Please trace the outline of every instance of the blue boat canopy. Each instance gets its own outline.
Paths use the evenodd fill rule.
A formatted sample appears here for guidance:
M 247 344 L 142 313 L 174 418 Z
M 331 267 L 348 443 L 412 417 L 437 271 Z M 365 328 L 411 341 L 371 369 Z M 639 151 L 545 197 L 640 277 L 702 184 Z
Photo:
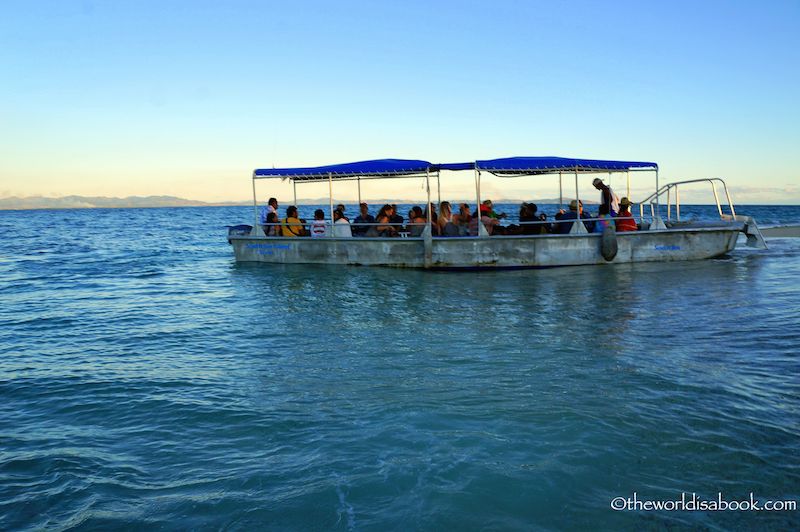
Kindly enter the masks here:
M 362 178 L 395 177 L 410 176 L 424 174 L 435 166 L 429 162 L 420 160 L 392 159 L 382 159 L 323 166 L 302 168 L 256 169 L 253 174 L 253 178 L 280 178 L 298 181 L 324 181 L 329 179 L 342 180 Z
M 457 171 L 477 169 L 503 175 L 534 175 L 558 172 L 572 172 L 576 170 L 581 173 L 621 171 L 636 169 L 646 169 L 657 170 L 657 164 L 652 162 L 618 161 L 553 157 L 512 157 L 471 162 L 434 164 L 421 160 L 393 159 L 381 159 L 315 167 L 256 169 L 253 174 L 253 178 L 279 178 L 297 181 L 325 181 L 329 179 L 342 180 L 418 176 L 430 172 L 445 170 Z
M 435 165 L 434 170 L 450 170 L 454 171 L 465 170 L 471 170 L 475 168 L 475 162 L 467 162 L 465 163 L 443 163 Z
M 553 157 L 513 157 L 489 160 L 478 160 L 475 164 L 479 170 L 483 170 L 498 174 L 543 174 L 562 171 L 567 172 L 572 172 L 576 170 L 583 173 L 592 172 L 625 171 L 633 169 L 649 169 L 656 170 L 658 165 L 652 162 L 618 161 Z

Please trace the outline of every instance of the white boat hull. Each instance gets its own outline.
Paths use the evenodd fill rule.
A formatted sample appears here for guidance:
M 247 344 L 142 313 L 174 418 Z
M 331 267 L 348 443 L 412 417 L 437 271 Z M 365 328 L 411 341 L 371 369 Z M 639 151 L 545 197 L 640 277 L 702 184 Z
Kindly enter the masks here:
M 470 237 L 426 239 L 422 238 L 297 238 L 230 236 L 236 261 L 289 264 L 297 263 L 320 264 L 388 266 L 414 268 L 530 268 L 617 263 L 699 260 L 720 256 L 732 251 L 744 225 L 740 223 L 728 223 L 715 227 L 687 228 L 617 233 L 616 237 L 618 251 L 612 260 L 606 261 L 601 252 L 601 234 Z

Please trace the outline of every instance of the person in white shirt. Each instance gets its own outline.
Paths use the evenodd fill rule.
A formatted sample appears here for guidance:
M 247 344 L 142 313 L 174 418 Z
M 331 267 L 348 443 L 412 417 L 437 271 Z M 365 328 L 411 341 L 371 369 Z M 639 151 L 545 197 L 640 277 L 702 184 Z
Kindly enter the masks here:
M 314 214 L 315 219 L 309 224 L 310 233 L 312 238 L 316 238 L 325 237 L 329 236 L 328 229 L 328 225 L 324 219 L 324 213 L 322 209 L 317 209 Z
M 598 178 L 595 178 L 592 183 L 595 188 L 601 191 L 601 205 L 606 205 L 609 210 L 610 216 L 615 217 L 619 211 L 619 199 L 614 190 L 613 192 L 610 186 L 604 184 L 602 180 Z
M 334 217 L 333 236 L 339 238 L 347 238 L 352 237 L 352 232 L 351 227 L 349 222 L 342 212 L 338 210 L 335 210 L 333 215 Z
M 267 219 L 269 214 L 273 213 L 278 217 L 278 202 L 276 198 L 270 197 L 266 205 L 262 206 L 260 210 L 260 221 L 262 225 L 268 223 Z

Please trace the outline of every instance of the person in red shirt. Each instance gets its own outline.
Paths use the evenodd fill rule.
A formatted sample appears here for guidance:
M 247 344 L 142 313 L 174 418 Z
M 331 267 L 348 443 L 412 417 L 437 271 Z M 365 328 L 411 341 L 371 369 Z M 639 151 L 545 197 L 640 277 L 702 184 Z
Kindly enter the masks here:
M 627 197 L 623 197 L 620 201 L 620 211 L 615 218 L 616 232 L 637 231 L 637 225 L 630 211 L 630 207 L 632 204 Z

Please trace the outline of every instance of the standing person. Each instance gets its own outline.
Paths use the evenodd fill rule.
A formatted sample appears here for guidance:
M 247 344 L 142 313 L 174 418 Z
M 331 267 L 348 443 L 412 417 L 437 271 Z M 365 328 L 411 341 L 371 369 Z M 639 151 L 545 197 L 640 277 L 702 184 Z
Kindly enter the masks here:
M 609 212 L 612 217 L 616 216 L 619 211 L 619 199 L 615 193 L 612 190 L 610 186 L 605 185 L 601 179 L 595 178 L 592 183 L 595 188 L 601 191 L 601 199 L 600 204 L 608 207 Z
M 260 212 L 260 223 L 263 224 L 270 223 L 268 220 L 269 214 L 271 213 L 275 214 L 276 219 L 278 216 L 278 202 L 276 198 L 272 197 L 268 199 L 267 204 L 261 207 Z M 267 233 L 267 228 L 265 228 L 263 232 Z
M 615 219 L 616 228 L 617 232 L 637 231 L 638 229 L 637 225 L 630 211 L 630 207 L 632 204 L 627 197 L 623 197 L 620 202 L 620 211 Z
M 326 237 L 329 236 L 327 224 L 324 219 L 324 211 L 321 209 L 317 209 L 314 214 L 315 219 L 311 222 L 310 229 L 311 237 L 314 238 Z
M 350 238 L 353 236 L 350 224 L 346 217 L 344 216 L 342 212 L 337 209 L 334 213 L 333 236 L 337 238 Z
M 360 214 L 355 218 L 352 230 L 353 236 L 362 237 L 366 234 L 370 226 L 366 225 L 358 225 L 361 224 L 371 224 L 375 223 L 375 217 L 369 213 L 367 203 L 363 202 L 359 204 L 360 210 Z

